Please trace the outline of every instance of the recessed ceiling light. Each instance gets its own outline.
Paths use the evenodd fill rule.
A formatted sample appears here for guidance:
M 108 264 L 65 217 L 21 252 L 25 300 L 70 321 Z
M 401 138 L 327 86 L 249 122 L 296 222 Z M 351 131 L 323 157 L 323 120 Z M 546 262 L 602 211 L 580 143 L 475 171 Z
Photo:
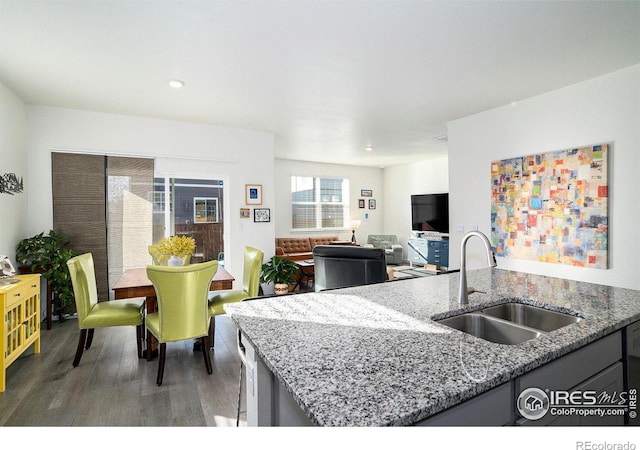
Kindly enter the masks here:
M 169 85 L 170 87 L 178 89 L 183 87 L 185 85 L 184 81 L 175 79 L 169 81 Z
M 373 151 L 373 147 L 370 145 L 369 145 L 364 149 L 369 152 Z

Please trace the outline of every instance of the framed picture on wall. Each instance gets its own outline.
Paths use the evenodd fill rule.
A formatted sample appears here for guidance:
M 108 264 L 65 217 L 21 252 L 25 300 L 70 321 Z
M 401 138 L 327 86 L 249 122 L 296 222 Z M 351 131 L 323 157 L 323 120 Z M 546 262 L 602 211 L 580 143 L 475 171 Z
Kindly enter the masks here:
M 368 206 L 370 210 L 376 209 L 376 200 L 374 199 L 369 199 L 369 203 Z
M 254 211 L 254 222 L 270 222 L 270 209 L 268 208 L 255 208 Z
M 262 184 L 245 184 L 245 203 L 248 205 L 262 205 Z
M 247 218 L 247 220 L 250 216 L 250 208 L 240 208 L 240 218 Z
M 370 190 L 366 189 L 368 190 L 361 190 L 361 196 L 364 197 L 372 197 L 373 195 L 372 190 Z
M 359 199 L 358 204 L 360 209 L 364 209 L 365 207 L 365 199 Z

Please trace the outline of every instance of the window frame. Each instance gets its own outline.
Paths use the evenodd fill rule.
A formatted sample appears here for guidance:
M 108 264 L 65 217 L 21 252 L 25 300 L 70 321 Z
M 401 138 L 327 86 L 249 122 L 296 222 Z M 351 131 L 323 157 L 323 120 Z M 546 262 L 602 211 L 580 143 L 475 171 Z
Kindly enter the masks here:
M 193 205 L 194 203 L 193 212 L 193 223 L 219 223 L 219 207 L 218 198 L 214 197 L 193 197 Z M 205 220 L 198 220 L 197 215 L 197 206 L 198 202 L 204 202 L 205 208 Z M 210 202 L 215 204 L 215 220 L 213 221 L 206 220 L 209 201 Z
M 350 204 L 350 179 L 338 176 L 321 176 L 299 175 L 290 175 L 290 202 L 291 220 L 290 224 L 292 233 L 299 232 L 328 231 L 342 231 L 349 230 Z M 294 228 L 294 205 L 315 205 L 315 220 L 316 226 L 312 228 Z M 294 193 L 293 188 L 294 180 L 302 178 L 311 179 L 314 187 L 314 201 L 293 201 L 293 195 Z M 322 180 L 341 180 L 341 193 L 342 201 L 338 202 L 329 202 L 321 200 L 322 190 L 321 188 Z M 342 205 L 342 226 L 334 227 L 321 226 L 324 219 L 322 215 L 323 211 L 322 207 L 329 205 Z

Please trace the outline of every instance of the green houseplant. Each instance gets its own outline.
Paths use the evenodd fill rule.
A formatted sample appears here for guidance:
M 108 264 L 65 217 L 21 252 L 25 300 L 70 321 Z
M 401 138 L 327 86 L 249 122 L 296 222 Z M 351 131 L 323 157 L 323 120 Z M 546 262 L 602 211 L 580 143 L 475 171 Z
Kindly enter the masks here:
M 53 314 L 62 318 L 62 312 L 65 307 L 72 304 L 74 299 L 72 283 L 66 262 L 78 253 L 68 248 L 69 242 L 69 237 L 51 230 L 48 235 L 41 233 L 29 238 L 21 240 L 16 249 L 16 259 L 19 266 L 33 273 L 42 273 L 50 285 L 53 296 Z
M 283 294 L 289 292 L 289 285 L 293 283 L 298 275 L 299 269 L 295 262 L 291 260 L 281 258 L 277 256 L 273 256 L 271 259 L 262 265 L 262 270 L 260 280 L 261 283 L 273 283 L 275 292 L 277 294 Z

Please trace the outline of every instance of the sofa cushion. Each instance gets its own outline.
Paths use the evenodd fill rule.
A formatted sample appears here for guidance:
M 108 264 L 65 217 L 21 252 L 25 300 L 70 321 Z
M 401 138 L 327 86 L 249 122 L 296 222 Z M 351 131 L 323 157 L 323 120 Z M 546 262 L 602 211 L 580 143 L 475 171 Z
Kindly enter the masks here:
M 337 236 L 326 236 L 324 237 L 310 237 L 309 240 L 311 247 L 311 251 L 315 246 L 320 245 L 329 245 L 333 242 L 339 240 Z

